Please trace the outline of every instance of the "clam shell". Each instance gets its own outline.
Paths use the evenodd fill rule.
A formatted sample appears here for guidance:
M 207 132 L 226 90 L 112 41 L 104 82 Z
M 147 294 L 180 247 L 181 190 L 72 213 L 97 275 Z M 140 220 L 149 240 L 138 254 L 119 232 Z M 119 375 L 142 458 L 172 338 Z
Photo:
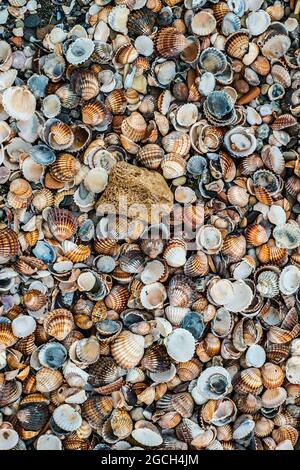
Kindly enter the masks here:
M 71 432 L 76 430 L 80 427 L 82 423 L 82 419 L 80 415 L 74 408 L 67 404 L 63 404 L 56 408 L 53 413 L 52 419 L 57 426 L 64 431 Z
M 71 212 L 64 209 L 55 208 L 50 211 L 48 215 L 47 221 L 50 229 L 53 235 L 57 240 L 62 241 L 70 239 L 74 235 L 77 228 L 77 223 L 76 219 Z
M 35 111 L 36 107 L 36 100 L 34 96 L 26 87 L 17 86 L 15 87 L 10 87 L 4 91 L 2 100 L 3 106 L 8 115 L 15 119 L 22 121 L 26 121 L 32 117 Z
M 194 34 L 196 34 L 200 36 L 207 36 L 211 34 L 215 29 L 217 23 L 215 18 L 212 14 L 207 11 L 200 11 L 193 16 L 191 23 L 191 28 Z
M 167 351 L 170 357 L 172 357 L 175 361 L 180 362 L 184 362 L 189 361 L 193 357 L 195 349 L 195 340 L 192 334 L 188 331 L 182 328 L 178 328 L 172 332 L 169 336 L 167 340 Z
M 144 337 L 136 335 L 128 331 L 124 331 L 120 333 L 120 334 L 112 344 L 111 349 L 112 355 L 118 364 L 125 369 L 129 369 L 135 367 L 139 363 L 143 356 L 144 352 Z
M 72 330 L 74 326 L 74 322 L 72 314 L 68 310 L 64 309 L 55 309 L 47 314 L 44 321 L 44 328 L 47 334 L 54 337 L 60 341 L 64 340 L 67 336 Z
M 78 65 L 82 64 L 87 61 L 92 54 L 94 50 L 94 44 L 92 40 L 87 38 L 76 38 L 74 42 L 72 42 L 68 49 L 66 53 L 66 58 L 69 63 L 73 65 Z
M 186 40 L 183 34 L 182 34 L 172 27 L 167 27 L 158 31 L 155 36 L 154 41 L 155 46 L 157 51 L 159 55 L 166 58 L 170 58 L 177 57 L 184 49 L 186 45 Z

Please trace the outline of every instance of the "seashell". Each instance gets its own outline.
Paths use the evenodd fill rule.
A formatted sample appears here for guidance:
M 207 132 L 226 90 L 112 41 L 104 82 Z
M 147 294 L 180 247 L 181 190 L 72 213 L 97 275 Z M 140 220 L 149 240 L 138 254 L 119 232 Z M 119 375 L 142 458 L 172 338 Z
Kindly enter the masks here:
M 299 376 L 300 365 L 299 356 L 291 356 L 293 357 L 289 358 L 286 364 L 286 376 L 289 382 L 294 384 L 298 384 L 300 383 Z
M 221 24 L 222 33 L 226 36 L 228 36 L 233 33 L 241 29 L 241 22 L 239 17 L 234 13 L 230 12 L 227 12 L 222 19 L 222 26 Z
M 222 250 L 223 255 L 227 257 L 230 262 L 237 262 L 241 260 L 246 253 L 246 240 L 244 236 L 228 235 L 224 240 Z
M 266 230 L 262 225 L 258 224 L 254 224 L 252 225 L 247 227 L 246 232 L 246 237 L 247 243 L 248 243 L 254 246 L 259 246 L 267 242 L 268 240 L 268 235 Z
M 191 360 L 194 354 L 195 348 L 195 340 L 193 336 L 189 331 L 182 328 L 178 328 L 172 332 L 168 337 L 166 346 L 169 356 L 178 362 L 185 362 Z
M 82 64 L 87 61 L 92 54 L 94 50 L 94 44 L 91 39 L 80 37 L 82 38 L 77 38 L 72 42 L 68 48 L 66 53 L 66 57 L 67 61 L 73 65 L 78 65 Z
M 10 229 L 4 229 L 0 230 L 0 257 L 5 259 L 10 258 L 15 256 L 19 253 L 20 247 L 16 232 Z
M 223 242 L 222 236 L 220 231 L 216 228 L 212 226 L 207 225 L 202 227 L 201 227 L 197 233 L 196 237 L 197 245 L 203 252 L 209 254 L 213 254 L 217 253 L 221 249 Z
M 298 247 L 300 243 L 300 230 L 298 226 L 293 224 L 287 224 L 289 223 L 285 224 L 276 226 L 273 231 L 273 235 L 275 239 L 277 247 L 282 248 L 292 249 Z
M 68 404 L 64 404 L 57 407 L 54 411 L 51 418 L 54 424 L 60 429 L 66 432 L 71 432 L 76 430 L 80 427 L 82 423 L 82 419 L 79 413 L 73 407 Z
M 287 426 L 282 426 L 272 432 L 272 436 L 277 444 L 278 443 L 290 442 L 292 445 L 291 447 L 296 445 L 298 438 L 298 432 L 293 426 L 285 425 Z
M 260 391 L 262 384 L 262 380 L 260 370 L 256 368 L 249 368 L 241 371 L 238 377 L 234 378 L 233 384 L 234 390 L 240 393 L 250 393 L 255 394 Z
M 263 44 L 263 46 L 261 50 L 263 55 L 269 59 L 277 59 L 282 57 L 289 49 L 291 44 L 290 39 L 287 35 L 279 34 L 275 34 L 269 36 Z
M 67 336 L 72 330 L 74 326 L 74 322 L 72 314 L 68 310 L 64 309 L 55 309 L 47 314 L 44 321 L 44 328 L 47 334 L 54 337 L 60 341 L 64 340 Z
M 200 251 L 196 254 L 191 256 L 187 261 L 184 266 L 184 271 L 185 275 L 192 277 L 203 276 L 207 274 L 208 272 L 208 260 L 206 255 Z
M 201 52 L 199 60 L 201 67 L 207 72 L 215 74 L 221 74 L 225 69 L 227 64 L 226 57 L 223 52 L 215 48 L 208 48 Z
M 283 269 L 283 270 L 280 275 L 279 282 L 279 288 L 282 293 L 286 295 L 290 295 L 294 293 L 299 289 L 300 285 L 300 270 L 295 266 L 288 266 Z
M 30 119 L 33 115 L 35 111 L 36 107 L 36 100 L 33 94 L 25 87 L 19 86 L 15 86 L 6 89 L 3 93 L 2 100 L 3 106 L 8 115 L 13 118 L 22 121 L 26 121 Z
M 9 450 L 13 450 L 17 445 L 19 440 L 19 436 L 17 432 L 13 429 L 9 428 L 2 428 L 0 431 L 0 450 L 5 451 Z M 0 42 L 5 42 L 3 41 L 2 41 Z
M 131 434 L 132 436 L 138 443 L 143 445 L 147 447 L 156 447 L 162 444 L 163 440 L 160 434 L 157 432 L 151 429 L 147 428 L 141 428 L 143 427 L 136 429 L 133 430 Z
M 31 317 L 26 315 L 20 315 L 12 321 L 12 331 L 15 336 L 19 338 L 23 338 L 28 336 L 32 334 L 35 330 L 36 328 L 36 324 L 35 319 Z
M 90 100 L 94 98 L 98 95 L 100 91 L 100 87 L 96 75 L 92 72 L 88 70 L 84 70 L 78 71 L 77 70 L 71 75 L 70 80 L 71 86 L 78 97 L 79 97 L 86 101 Z M 68 100 L 72 99 L 69 92 L 68 94 Z M 55 92 L 58 93 L 60 89 Z
M 244 157 L 248 156 L 254 152 L 256 148 L 256 139 L 253 135 L 246 132 L 244 128 L 240 127 L 236 127 L 238 128 L 233 129 L 225 134 L 224 139 L 224 143 L 226 148 L 231 155 L 235 157 Z
M 228 36 L 225 42 L 225 50 L 228 55 L 233 58 L 238 59 L 242 59 L 248 51 L 249 43 L 249 34 L 247 30 L 239 30 L 241 31 L 234 32 Z
M 283 371 L 278 365 L 270 363 L 265 363 L 261 370 L 262 374 L 262 378 L 263 384 L 267 389 L 274 389 L 281 386 L 284 380 L 284 373 Z
M 47 220 L 51 232 L 56 239 L 60 241 L 68 240 L 74 235 L 77 228 L 77 222 L 75 218 L 70 211 L 63 209 L 54 208 L 49 212 Z
M 132 11 L 128 17 L 127 26 L 131 33 L 136 36 L 142 36 L 140 35 L 150 36 L 152 32 L 155 22 L 155 16 L 151 10 L 147 8 L 144 8 Z
M 211 34 L 212 34 L 216 27 L 217 22 L 215 18 L 212 14 L 207 11 L 200 11 L 193 16 L 191 23 L 191 28 L 194 34 L 196 34 L 200 36 L 207 36 Z
M 111 28 L 115 31 L 120 32 L 126 35 L 128 31 L 127 27 L 127 23 L 130 11 L 125 5 L 118 5 L 114 7 L 113 7 L 112 11 L 109 13 L 108 18 L 108 23 Z
M 265 408 L 269 409 L 276 408 L 283 404 L 285 402 L 287 395 L 287 393 L 285 389 L 281 387 L 276 387 L 278 388 L 268 389 L 263 393 L 261 398 L 262 400 L 262 406 Z
M 77 159 L 70 154 L 64 153 L 59 155 L 54 163 L 49 166 L 49 171 L 51 175 L 55 180 L 63 182 L 67 182 L 73 179 L 80 168 L 80 164 Z
M 52 391 L 57 390 L 61 385 L 63 381 L 63 378 L 61 373 L 57 370 L 50 369 L 45 367 L 43 367 L 37 371 L 36 378 L 36 390 L 42 393 L 48 393 Z
M 144 286 L 141 291 L 140 298 L 142 304 L 146 309 L 150 310 L 160 308 L 163 304 L 167 297 L 167 295 L 164 285 L 158 282 L 156 282 L 151 284 Z
M 270 25 L 271 21 L 270 17 L 267 11 L 262 10 L 258 10 L 250 13 L 246 21 L 247 28 L 252 36 L 258 36 L 264 32 L 268 27 Z
M 32 147 L 29 153 L 31 159 L 37 164 L 45 166 L 50 164 L 54 162 L 56 158 L 55 154 L 50 148 L 45 145 L 41 144 Z
M 229 375 L 227 371 L 222 367 L 207 367 L 200 375 L 197 381 L 197 387 L 201 395 L 206 399 L 217 399 L 221 398 L 229 392 L 231 388 L 231 380 Z
M 257 289 L 263 297 L 271 298 L 276 296 L 279 292 L 279 288 L 278 281 L 279 281 L 278 276 L 275 272 L 271 271 L 264 271 L 258 276 L 257 281 Z
M 106 126 L 111 123 L 112 117 L 108 109 L 104 105 L 104 104 L 99 101 L 94 101 L 96 102 L 86 104 L 82 109 L 82 120 L 85 124 L 93 126 Z
M 124 331 L 116 338 L 111 347 L 112 356 L 121 367 L 128 369 L 135 367 L 139 363 L 143 356 L 144 352 L 144 337 L 136 335 L 128 331 Z
M 121 126 L 121 130 L 124 136 L 135 142 L 142 140 L 145 135 L 147 126 L 145 120 L 141 114 L 135 111 L 128 117 L 123 120 Z
M 167 27 L 158 31 L 155 36 L 154 41 L 155 47 L 159 55 L 166 58 L 173 58 L 178 56 L 183 51 L 187 44 L 184 35 L 179 32 L 173 27 Z

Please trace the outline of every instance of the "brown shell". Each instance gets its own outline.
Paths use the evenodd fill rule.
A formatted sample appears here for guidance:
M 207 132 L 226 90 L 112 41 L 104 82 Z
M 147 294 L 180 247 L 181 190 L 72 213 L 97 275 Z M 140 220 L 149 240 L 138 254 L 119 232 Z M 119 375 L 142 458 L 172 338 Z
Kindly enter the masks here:
M 43 307 L 47 302 L 48 301 L 48 297 L 40 291 L 35 289 L 31 289 L 26 293 L 24 294 L 23 299 L 24 306 L 29 310 L 34 311 L 36 311 Z
M 99 126 L 97 125 L 106 126 L 111 123 L 112 119 L 111 113 L 105 106 L 101 101 L 95 101 L 86 104 L 82 108 L 82 121 L 86 124 L 93 126 Z
M 138 142 L 143 139 L 145 135 L 147 127 L 147 123 L 142 115 L 136 111 L 133 111 L 130 116 L 126 118 L 122 121 L 121 128 L 122 134 L 129 139 L 134 142 Z
M 265 76 L 269 74 L 270 70 L 270 64 L 269 60 L 265 57 L 261 55 L 259 55 L 256 59 L 251 65 L 251 69 L 252 68 L 260 75 Z
M 164 156 L 164 152 L 163 150 L 159 145 L 155 144 L 147 144 L 140 149 L 137 155 L 137 159 L 140 163 L 143 166 L 149 169 L 155 169 L 159 168 L 161 162 Z
M 15 232 L 11 229 L 4 229 L 0 230 L 0 257 L 6 258 L 10 258 L 15 256 L 19 254 L 20 248 L 20 247 L 16 232 Z
M 222 250 L 223 255 L 227 257 L 229 262 L 232 263 L 240 261 L 246 253 L 246 240 L 244 236 L 242 235 L 228 235 L 224 240 Z
M 76 245 L 76 248 L 71 251 L 67 252 L 65 252 L 65 257 L 69 259 L 74 263 L 77 263 L 85 261 L 90 255 L 91 251 L 89 247 L 82 244 L 78 245 Z
M 79 170 L 81 165 L 77 159 L 70 154 L 64 153 L 59 155 L 54 163 L 49 166 L 49 171 L 52 177 L 56 180 L 62 182 L 67 182 L 71 181 Z
M 63 209 L 54 208 L 49 212 L 47 220 L 48 225 L 52 234 L 58 241 L 62 241 L 70 239 L 75 233 L 77 228 L 77 221 L 74 215 L 70 211 Z
M 239 59 L 243 58 L 246 53 L 247 53 L 249 44 L 249 36 L 248 32 L 244 30 L 240 30 L 240 31 L 232 33 L 233 34 L 229 35 L 225 42 L 225 50 L 229 56 L 234 58 Z
M 241 371 L 238 377 L 235 378 L 233 382 L 235 391 L 242 393 L 251 393 L 255 394 L 259 392 L 262 386 L 262 382 L 261 373 L 259 369 L 253 368 L 249 368 Z
M 113 406 L 112 398 L 108 396 L 103 396 L 95 395 L 90 397 L 82 404 L 82 417 L 89 423 L 92 428 L 96 429 L 100 428 L 106 419 L 111 413 Z
M 258 224 L 254 224 L 252 225 L 251 225 L 246 228 L 246 232 L 245 234 L 247 243 L 256 247 L 260 246 L 268 241 L 268 235 L 266 230 L 262 225 Z
M 46 270 L 47 268 L 43 261 L 31 256 L 19 256 L 17 261 L 16 262 L 15 267 L 17 271 L 18 272 L 27 276 L 30 276 L 36 272 L 40 270 Z
M 105 105 L 108 110 L 114 115 L 123 114 L 125 111 L 127 103 L 124 90 L 120 89 L 116 89 L 111 92 L 107 97 L 105 101 Z
M 284 381 L 285 377 L 284 371 L 282 370 L 280 366 L 275 364 L 269 363 L 265 363 L 261 369 L 263 385 L 268 389 L 271 389 L 276 388 L 281 386 Z
M 157 51 L 160 56 L 167 58 L 172 58 L 176 57 L 183 51 L 187 44 L 186 40 L 183 34 L 179 33 L 175 28 L 171 27 L 166 27 L 159 30 L 154 39 L 154 43 Z
M 191 256 L 187 261 L 184 266 L 184 273 L 188 276 L 192 277 L 203 276 L 207 275 L 209 269 L 208 266 L 208 260 L 207 255 L 200 251 L 198 253 Z
M 44 322 L 44 328 L 47 334 L 54 337 L 60 341 L 64 340 L 72 330 L 74 327 L 74 322 L 72 313 L 65 309 L 57 309 L 53 310 L 46 315 Z
M 5 347 L 10 347 L 14 345 L 17 342 L 18 338 L 14 335 L 10 324 L 5 323 L 1 323 L 0 326 L 0 344 L 4 346 Z
M 57 390 L 61 385 L 63 381 L 63 377 L 60 371 L 51 369 L 44 367 L 43 367 L 37 371 L 36 378 L 36 390 L 42 393 L 48 393 L 52 391 Z
M 112 288 L 110 292 L 105 299 L 105 304 L 107 308 L 115 311 L 119 313 L 120 313 L 126 308 L 128 300 L 130 295 L 127 288 L 123 286 L 119 285 L 117 285 Z
M 78 97 L 82 98 L 82 99 L 87 101 L 92 99 L 96 97 L 99 93 L 100 89 L 98 80 L 96 75 L 92 72 L 88 70 L 78 70 L 73 73 L 70 80 L 72 86 Z

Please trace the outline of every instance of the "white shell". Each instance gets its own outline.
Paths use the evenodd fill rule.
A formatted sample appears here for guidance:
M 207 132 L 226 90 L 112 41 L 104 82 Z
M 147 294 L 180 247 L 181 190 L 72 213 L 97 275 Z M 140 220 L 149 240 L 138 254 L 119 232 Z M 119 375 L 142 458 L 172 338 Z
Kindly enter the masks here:
M 202 250 L 208 254 L 213 254 L 220 250 L 222 246 L 223 242 L 222 235 L 220 231 L 216 228 L 212 226 L 204 226 L 200 228 L 196 235 L 197 248 Z
M 17 70 L 13 69 L 9 69 L 9 70 L 0 73 L 0 91 L 2 91 L 12 86 L 17 76 Z
M 171 324 L 175 326 L 179 326 L 182 322 L 185 316 L 189 311 L 190 310 L 186 307 L 167 306 L 165 310 L 166 318 L 169 320 Z
M 289 358 L 286 364 L 286 376 L 289 382 L 293 384 L 300 384 L 300 356 L 296 356 Z
M 189 360 L 193 357 L 195 349 L 195 340 L 193 336 L 189 331 L 182 328 L 178 328 L 172 332 L 167 339 L 167 346 L 166 344 L 167 351 L 170 357 L 172 357 L 175 361 L 180 362 L 185 362 Z
M 112 11 L 109 13 L 108 18 L 108 23 L 111 28 L 115 31 L 120 32 L 124 34 L 128 34 L 127 24 L 128 18 L 130 11 L 126 6 L 122 5 L 118 5 L 114 7 L 113 7 Z
M 90 57 L 94 50 L 95 45 L 91 39 L 85 38 L 77 38 L 69 47 L 66 54 L 66 58 L 68 62 L 74 65 L 78 65 L 84 63 Z
M 154 447 L 158 446 L 162 444 L 163 440 L 160 434 L 159 433 L 147 428 L 140 428 L 132 431 L 132 437 L 139 443 L 148 447 Z
M 236 280 L 240 280 L 248 278 L 250 276 L 254 269 L 254 267 L 250 265 L 250 263 L 244 258 L 236 265 L 233 274 L 233 276 Z
M 27 181 L 35 182 L 35 183 L 39 182 L 44 172 L 44 167 L 41 165 L 33 161 L 31 157 L 28 157 L 23 161 L 22 166 L 22 170 L 24 177 Z
M 7 89 L 3 92 L 2 101 L 3 106 L 5 110 L 12 118 L 25 121 L 31 118 L 35 111 L 36 107 L 36 100 L 33 94 L 25 87 L 19 86 L 15 86 Z
M 60 439 L 56 436 L 52 434 L 42 434 L 38 439 L 36 443 L 36 450 L 62 450 L 62 443 Z
M 273 231 L 273 236 L 275 239 L 277 247 L 282 248 L 292 249 L 296 248 L 300 246 L 300 229 L 299 225 L 286 223 L 286 224 L 276 226 Z
M 147 36 L 141 35 L 143 36 L 138 36 L 135 41 L 134 45 L 139 54 L 140 54 L 147 57 L 153 54 L 154 46 L 152 39 Z
M 286 214 L 283 208 L 280 206 L 273 204 L 270 208 L 268 212 L 267 216 L 270 222 L 275 225 L 281 225 L 285 224 L 286 220 Z
M 90 291 L 94 286 L 96 281 L 96 277 L 94 275 L 91 271 L 86 271 L 88 272 L 81 273 L 77 280 L 77 283 L 79 287 L 82 291 Z
M 242 280 L 238 280 L 233 283 L 233 296 L 223 305 L 230 311 L 236 313 L 241 312 L 247 308 L 251 303 L 253 299 L 253 293 L 250 287 Z
M 212 33 L 215 29 L 217 24 L 215 19 L 213 15 L 207 11 L 201 11 L 194 15 L 191 22 L 191 28 L 194 34 L 201 36 L 207 36 Z
M 292 340 L 290 347 L 290 352 L 292 356 L 300 356 L 300 338 L 295 338 L 297 339 Z
M 17 432 L 13 429 L 7 428 L 8 429 L 4 428 L 0 430 L 0 451 L 9 450 L 13 449 L 17 444 L 19 440 L 19 437 Z
M 84 179 L 84 184 L 86 188 L 87 189 L 91 192 L 96 194 L 99 193 L 103 191 L 107 185 L 108 181 L 108 174 L 106 170 L 104 168 L 100 167 L 96 167 L 96 168 L 91 169 Z
M 191 188 L 186 186 L 178 186 L 175 191 L 174 197 L 175 196 L 176 201 L 183 204 L 189 204 L 195 202 L 197 198 L 195 191 Z
M 81 426 L 82 422 L 81 415 L 71 406 L 67 404 L 64 404 L 57 407 L 54 411 L 52 417 L 54 421 L 59 427 L 65 431 L 70 432 L 77 430 Z
M 232 297 L 234 292 L 233 285 L 229 280 L 225 279 L 221 279 L 217 281 L 216 281 L 211 287 L 209 291 L 210 296 L 215 303 L 219 305 L 223 305 L 228 302 L 229 302 Z
M 60 100 L 58 96 L 54 94 L 50 95 L 49 95 L 43 99 L 42 106 L 41 111 L 42 109 L 43 114 L 48 118 L 53 118 L 57 116 L 60 113 L 61 109 L 61 105 Z
M 179 107 L 177 111 L 176 116 L 177 123 L 181 126 L 185 127 L 189 127 L 194 124 L 197 120 L 198 116 L 198 110 L 195 104 L 191 103 L 187 103 Z
M 197 381 L 197 387 L 202 395 L 208 399 L 217 399 L 221 398 L 221 395 L 215 392 L 209 387 L 210 381 L 213 376 L 223 376 L 227 384 L 225 391 L 223 395 L 224 397 L 230 391 L 231 387 L 231 380 L 230 376 L 228 372 L 225 368 L 217 366 L 212 366 L 214 367 L 209 367 L 202 372 L 201 373 Z
M 291 295 L 293 294 L 299 289 L 300 285 L 300 270 L 297 266 L 291 265 L 285 267 L 282 271 L 280 275 L 279 282 L 279 287 L 282 293 L 286 295 Z
M 15 318 L 12 322 L 12 330 L 15 336 L 19 338 L 23 338 L 28 336 L 34 332 L 36 328 L 36 321 L 31 316 L 25 315 L 19 315 L 19 316 Z
M 165 270 L 163 263 L 158 260 L 154 260 L 147 263 L 144 269 L 141 274 L 141 281 L 145 284 L 149 284 L 157 282 L 163 275 Z
M 269 17 L 268 13 L 263 10 L 257 10 L 259 11 L 252 12 L 247 16 L 246 22 L 247 28 L 252 36 L 257 36 L 263 33 L 267 29 L 271 22 L 270 15 Z
M 158 282 L 156 282 L 151 284 L 144 286 L 141 291 L 140 298 L 142 304 L 146 309 L 151 310 L 158 308 L 161 308 L 163 304 L 167 297 L 166 289 L 165 289 L 164 285 Z
M 265 363 L 266 359 L 266 355 L 265 351 L 262 346 L 254 344 L 247 349 L 247 350 L 245 358 L 247 363 L 248 367 L 252 367 L 259 368 Z

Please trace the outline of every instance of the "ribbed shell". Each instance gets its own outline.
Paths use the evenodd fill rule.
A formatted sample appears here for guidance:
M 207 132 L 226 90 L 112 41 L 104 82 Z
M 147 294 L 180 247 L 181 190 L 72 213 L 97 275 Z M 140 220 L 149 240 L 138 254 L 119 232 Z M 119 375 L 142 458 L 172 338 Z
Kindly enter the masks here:
M 35 311 L 39 310 L 41 308 L 47 303 L 48 299 L 48 297 L 40 291 L 35 289 L 32 289 L 25 293 L 23 297 L 23 302 L 25 306 L 28 310 Z
M 54 163 L 50 165 L 49 170 L 52 177 L 56 180 L 62 182 L 68 182 L 72 180 L 80 169 L 80 162 L 73 156 L 69 154 L 66 153 L 59 155 Z
M 105 126 L 111 123 L 112 119 L 111 113 L 100 100 L 86 104 L 82 109 L 82 121 L 86 124 L 93 126 L 99 126 L 97 125 Z
M 155 36 L 154 41 L 156 49 L 159 55 L 166 58 L 173 58 L 179 56 L 187 44 L 186 40 L 183 34 L 182 34 L 172 27 L 167 27 L 160 30 Z
M 147 36 L 151 35 L 155 22 L 155 15 L 150 11 L 146 7 L 138 10 L 131 12 L 128 18 L 127 25 L 128 29 L 132 35 L 138 36 L 143 35 Z
M 164 156 L 164 152 L 163 150 L 159 145 L 155 144 L 147 144 L 141 148 L 137 155 L 137 159 L 140 163 L 143 166 L 149 169 L 155 169 L 159 168 L 161 162 Z
M 17 235 L 12 229 L 2 229 L 4 230 L 0 230 L 0 256 L 4 258 L 8 258 L 16 256 L 19 252 L 20 248 Z
M 147 127 L 147 124 L 143 116 L 135 111 L 130 114 L 130 116 L 126 118 L 122 121 L 121 128 L 122 134 L 126 137 L 135 142 L 142 140 L 145 135 Z
M 243 58 L 246 53 L 247 53 L 249 44 L 249 35 L 247 31 L 239 31 L 231 34 L 226 40 L 225 45 L 225 49 L 229 56 L 234 58 L 239 59 Z
M 115 340 L 111 347 L 111 351 L 112 355 L 115 360 L 121 367 L 126 369 L 130 369 L 134 367 L 139 363 L 143 356 L 144 352 L 144 338 L 140 336 L 134 334 L 128 331 L 124 330 Z
M 99 396 L 95 395 L 90 397 L 86 400 L 82 406 L 82 417 L 89 423 L 92 428 L 96 429 L 100 428 L 108 416 L 110 415 L 113 408 L 112 398 L 108 396 Z
M 74 215 L 70 211 L 63 209 L 54 208 L 49 212 L 47 220 L 50 230 L 54 237 L 59 241 L 63 241 L 71 238 L 75 234 L 77 227 L 77 221 Z
M 44 321 L 44 328 L 47 334 L 54 337 L 60 341 L 64 340 L 74 327 L 74 322 L 72 313 L 65 309 L 55 309 L 47 314 Z
M 84 100 L 89 100 L 96 97 L 99 93 L 100 89 L 98 80 L 96 76 L 93 72 L 86 70 L 80 70 L 82 71 L 77 71 L 72 74 L 71 79 L 71 85 L 78 96 Z

